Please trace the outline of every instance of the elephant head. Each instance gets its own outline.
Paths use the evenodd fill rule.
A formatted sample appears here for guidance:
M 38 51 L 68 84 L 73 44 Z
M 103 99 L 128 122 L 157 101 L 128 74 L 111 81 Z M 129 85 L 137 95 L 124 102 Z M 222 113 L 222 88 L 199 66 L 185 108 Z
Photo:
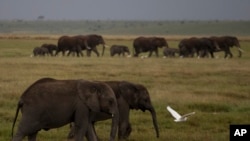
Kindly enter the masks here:
M 100 44 L 102 44 L 103 45 L 102 56 L 104 55 L 105 47 L 106 46 L 103 38 L 101 35 L 92 34 L 90 35 L 86 35 L 87 37 L 87 42 L 88 46 L 89 46 L 94 50 L 92 51 L 96 52 L 99 57 L 99 53 L 97 53 L 96 46 Z
M 240 48 L 240 44 L 238 39 L 236 37 L 232 36 L 226 36 L 223 38 L 226 38 L 226 44 L 230 47 L 236 46 L 238 48 L 239 52 L 238 58 L 239 57 L 241 57 L 242 53 L 243 50 Z
M 159 131 L 157 122 L 156 113 L 154 108 L 152 105 L 148 90 L 143 85 L 139 84 L 134 84 L 129 82 L 123 81 L 119 83 L 120 92 L 120 96 L 125 99 L 125 100 L 128 104 L 130 109 L 142 110 L 144 113 L 147 109 L 151 114 L 152 118 L 154 127 L 156 132 L 156 136 L 159 137 Z

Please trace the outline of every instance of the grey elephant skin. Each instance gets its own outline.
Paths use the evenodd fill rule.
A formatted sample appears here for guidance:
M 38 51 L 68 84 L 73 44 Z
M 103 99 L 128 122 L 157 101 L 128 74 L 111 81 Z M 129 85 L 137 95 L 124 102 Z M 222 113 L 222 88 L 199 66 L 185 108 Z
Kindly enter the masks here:
M 73 36 L 61 36 L 58 40 L 57 46 L 58 46 L 57 50 L 55 54 L 56 57 L 60 51 L 61 53 L 62 51 L 62 55 L 65 56 L 65 52 L 68 51 L 69 51 L 68 56 L 70 55 L 70 51 L 71 52 L 77 53 L 77 57 L 81 56 L 79 55 L 83 56 L 82 52 L 80 51 L 82 50 L 80 45 L 81 45 L 83 41 L 80 39 Z
M 49 54 L 49 52 L 47 48 L 41 47 L 35 47 L 33 50 L 33 54 L 35 57 L 38 56 L 44 56 Z
M 126 52 L 129 56 L 130 54 L 130 52 L 128 47 L 123 45 L 112 45 L 110 49 L 110 53 L 111 57 L 112 57 L 117 54 L 118 54 L 118 56 L 122 55 L 124 58 Z
M 84 136 L 86 135 L 87 131 L 93 131 L 93 127 L 91 127 L 91 123 L 94 112 L 103 112 L 112 117 L 112 123 L 110 135 L 110 139 L 111 141 L 115 140 L 115 136 L 117 131 L 118 125 L 119 116 L 116 99 L 114 93 L 110 87 L 106 84 L 101 82 L 94 82 L 83 80 L 57 80 L 50 78 L 44 78 L 39 80 L 34 83 L 22 94 L 17 106 L 16 115 L 13 123 L 12 130 L 12 141 L 21 141 L 27 135 L 29 141 L 35 141 L 37 134 L 41 129 L 48 130 L 52 128 L 57 128 L 72 122 L 76 125 L 75 132 L 75 141 L 82 141 Z M 16 133 L 14 137 L 13 135 L 14 127 L 20 108 L 22 112 L 22 116 Z M 88 136 L 90 141 L 97 140 L 91 135 L 92 133 L 88 132 Z
M 197 55 L 197 57 L 202 57 L 200 58 L 206 57 L 209 52 L 212 58 L 214 58 L 214 57 L 213 53 L 217 51 L 219 48 L 217 43 L 209 38 L 199 38 L 193 37 L 191 38 L 181 40 L 178 46 L 180 51 L 180 56 L 183 57 L 194 57 L 196 53 Z
M 238 57 L 241 57 L 242 55 L 242 50 L 240 46 L 238 38 L 233 36 L 223 36 L 219 37 L 210 37 L 210 39 L 214 41 L 218 44 L 219 48 L 218 52 L 219 51 L 224 51 L 225 55 L 224 54 L 224 58 L 227 58 L 229 54 L 230 59 L 231 58 L 233 57 L 233 55 L 230 50 L 231 47 L 236 46 L 238 49 L 238 53 L 239 53 Z
M 131 125 L 129 119 L 129 114 L 130 110 L 134 109 L 136 110 L 140 110 L 144 112 L 147 110 L 151 113 L 152 119 L 156 134 L 156 137 L 159 138 L 159 132 L 156 114 L 155 110 L 151 102 L 148 90 L 143 85 L 139 84 L 135 84 L 130 82 L 124 81 L 103 81 L 111 87 L 115 94 L 117 100 L 120 117 L 119 121 L 118 138 L 121 139 L 127 139 L 132 131 Z M 94 122 L 104 120 L 111 118 L 108 114 L 99 113 L 99 115 L 92 121 Z M 69 134 L 69 138 L 72 138 L 74 135 L 74 126 L 71 127 L 71 131 Z
M 164 38 L 158 37 L 139 37 L 135 39 L 134 39 L 133 43 L 134 53 L 134 57 L 138 57 L 139 54 L 143 52 L 149 52 L 149 53 L 148 57 L 152 57 L 151 56 L 154 51 L 157 57 L 159 56 L 158 54 L 158 50 L 159 46 L 160 48 L 164 47 L 168 47 L 168 43 L 167 42 Z
M 81 42 L 81 46 L 80 44 L 82 50 L 87 50 L 87 56 L 90 57 L 91 55 L 92 50 L 99 58 L 100 54 L 97 49 L 98 44 L 99 45 L 102 45 L 103 49 L 102 47 L 102 56 L 104 55 L 105 49 L 105 42 L 102 36 L 100 35 L 94 34 L 91 34 L 87 35 L 79 35 L 74 37 L 78 38 L 84 42 Z
M 179 49 L 175 48 L 167 48 L 165 47 L 163 51 L 163 55 L 166 57 L 174 57 L 176 56 L 174 55 L 178 53 L 179 55 Z
M 47 48 L 48 52 L 51 56 L 54 56 L 54 53 L 53 52 L 57 50 L 57 46 L 54 44 L 42 44 L 41 47 L 46 48 Z
M 100 55 L 96 47 L 97 45 L 101 44 L 103 45 L 102 56 L 103 56 L 105 49 L 105 43 L 103 38 L 101 35 L 93 34 L 89 34 L 91 35 L 86 35 L 68 36 L 61 36 L 58 40 L 58 47 L 55 55 L 58 55 L 59 52 L 62 52 L 64 57 L 66 51 L 68 51 L 67 57 L 68 56 L 72 53 L 76 53 L 77 55 L 77 57 L 82 56 L 83 56 L 82 50 L 87 50 L 87 56 L 91 56 L 91 51 L 95 52 L 98 57 L 100 56 Z

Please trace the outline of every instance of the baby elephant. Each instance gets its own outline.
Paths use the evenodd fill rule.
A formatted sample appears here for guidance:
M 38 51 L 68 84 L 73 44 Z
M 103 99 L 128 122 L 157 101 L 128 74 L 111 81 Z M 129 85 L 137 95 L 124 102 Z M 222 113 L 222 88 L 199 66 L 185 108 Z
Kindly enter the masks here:
M 47 48 L 41 47 L 35 47 L 33 50 L 33 55 L 36 56 L 44 56 L 48 54 L 49 54 L 49 52 Z
M 175 57 L 175 54 L 178 53 L 179 55 L 179 49 L 175 48 L 164 48 L 163 53 L 164 57 Z
M 130 52 L 128 47 L 123 45 L 112 45 L 110 49 L 110 54 L 112 58 L 115 54 L 118 54 L 120 57 L 121 53 L 124 57 L 126 52 L 129 56 L 130 54 Z
M 48 54 L 51 54 L 49 55 L 54 56 L 53 50 L 54 51 L 55 51 L 57 50 L 57 46 L 54 44 L 42 44 L 41 47 L 46 48 L 48 50 Z

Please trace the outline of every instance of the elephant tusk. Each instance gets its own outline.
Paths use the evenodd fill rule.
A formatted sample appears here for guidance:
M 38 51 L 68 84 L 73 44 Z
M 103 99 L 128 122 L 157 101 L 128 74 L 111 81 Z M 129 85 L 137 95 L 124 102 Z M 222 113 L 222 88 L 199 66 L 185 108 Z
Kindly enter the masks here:
M 246 52 L 240 48 L 238 48 L 239 51 L 244 52 Z

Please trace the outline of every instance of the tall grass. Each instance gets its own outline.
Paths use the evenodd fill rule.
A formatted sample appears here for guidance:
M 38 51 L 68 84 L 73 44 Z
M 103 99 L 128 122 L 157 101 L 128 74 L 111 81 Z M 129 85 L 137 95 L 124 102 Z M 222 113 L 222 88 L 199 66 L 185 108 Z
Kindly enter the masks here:
M 250 124 L 250 68 L 249 42 L 241 42 L 241 46 L 245 51 L 242 58 L 223 59 L 223 53 L 216 53 L 217 59 L 203 59 L 189 58 L 185 59 L 175 58 L 169 58 L 163 59 L 162 56 L 158 58 L 154 56 L 145 59 L 137 58 L 110 57 L 107 49 L 104 56 L 98 58 L 94 53 L 91 58 L 84 57 L 80 58 L 74 57 L 30 57 L 31 52 L 33 47 L 41 45 L 43 43 L 56 43 L 56 40 L 28 40 L 24 39 L 14 40 L 6 40 L 0 40 L 0 64 L 1 68 L 0 79 L 0 140 L 10 140 L 12 122 L 15 114 L 15 109 L 19 98 L 26 88 L 39 78 L 46 77 L 52 77 L 58 79 L 77 79 L 100 80 L 125 80 L 145 85 L 149 90 L 152 102 L 156 109 L 160 131 L 160 138 L 156 139 L 150 114 L 149 112 L 131 111 L 130 118 L 133 130 L 129 140 L 133 141 L 156 140 L 173 140 L 177 141 L 188 140 L 192 141 L 209 140 L 218 141 L 225 140 L 229 140 L 229 124 Z M 42 141 L 65 141 L 70 127 L 67 125 L 61 128 L 44 131 L 39 132 L 38 139 Z M 166 105 L 170 105 L 182 114 L 193 111 L 197 113 L 186 122 L 180 123 L 173 122 L 173 118 L 166 110 Z M 110 128 L 110 121 L 98 122 L 96 126 L 99 137 L 104 140 L 108 140 Z M 127 40 L 116 40 L 114 39 L 105 41 L 110 45 L 115 44 L 124 44 L 132 47 L 131 41 Z M 175 47 L 178 41 L 170 41 L 169 44 Z M 233 54 L 237 54 L 237 50 L 232 48 Z

